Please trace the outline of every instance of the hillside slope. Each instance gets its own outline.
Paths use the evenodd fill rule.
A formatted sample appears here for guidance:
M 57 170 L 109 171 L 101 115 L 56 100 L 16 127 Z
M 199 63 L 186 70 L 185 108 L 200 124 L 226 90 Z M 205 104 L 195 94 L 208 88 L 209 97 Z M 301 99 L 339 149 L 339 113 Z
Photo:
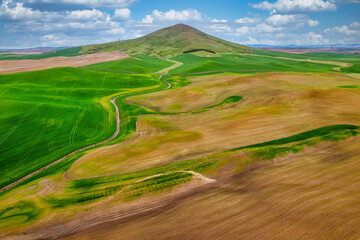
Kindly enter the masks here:
M 120 41 L 102 44 L 83 46 L 82 54 L 87 54 L 99 52 L 104 52 L 116 50 L 123 51 L 130 55 L 135 54 L 144 54 L 161 57 L 171 57 L 188 51 L 199 50 L 199 49 L 217 53 L 251 53 L 252 49 L 246 46 L 226 41 L 209 35 L 187 25 L 181 24 L 162 29 L 142 37 L 136 39 Z

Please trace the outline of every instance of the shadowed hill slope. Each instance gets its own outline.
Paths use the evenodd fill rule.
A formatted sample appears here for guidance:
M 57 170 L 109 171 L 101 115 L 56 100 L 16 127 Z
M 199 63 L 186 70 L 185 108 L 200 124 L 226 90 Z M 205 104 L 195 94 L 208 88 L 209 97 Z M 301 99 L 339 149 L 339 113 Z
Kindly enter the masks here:
M 116 50 L 124 51 L 128 54 L 145 54 L 153 56 L 170 57 L 186 52 L 190 51 L 203 50 L 218 53 L 251 53 L 252 49 L 246 46 L 226 41 L 209 35 L 187 25 L 181 24 L 162 29 L 142 37 L 136 39 L 120 41 L 102 44 L 83 46 L 83 54 L 87 54 L 99 52 L 104 52 Z

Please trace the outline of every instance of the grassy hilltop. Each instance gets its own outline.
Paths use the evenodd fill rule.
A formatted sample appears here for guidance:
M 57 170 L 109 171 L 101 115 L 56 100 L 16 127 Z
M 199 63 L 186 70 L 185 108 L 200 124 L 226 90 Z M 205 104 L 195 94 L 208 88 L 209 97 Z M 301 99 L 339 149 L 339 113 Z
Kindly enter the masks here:
M 155 32 L 136 39 L 120 41 L 102 44 L 83 46 L 83 54 L 87 54 L 99 52 L 104 52 L 116 50 L 124 51 L 128 54 L 145 54 L 153 56 L 168 57 L 178 55 L 184 52 L 199 49 L 203 49 L 211 52 L 220 53 L 251 53 L 252 49 L 246 46 L 233 43 L 208 35 L 190 26 L 182 24 L 178 24 L 173 26 L 159 30 Z

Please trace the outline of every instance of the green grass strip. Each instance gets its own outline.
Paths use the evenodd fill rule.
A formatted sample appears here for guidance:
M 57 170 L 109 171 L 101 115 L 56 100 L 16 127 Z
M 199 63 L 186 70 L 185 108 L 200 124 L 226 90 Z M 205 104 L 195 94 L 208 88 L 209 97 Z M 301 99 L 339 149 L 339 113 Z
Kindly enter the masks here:
M 331 141 L 334 134 L 334 131 L 338 131 L 345 130 L 354 136 L 358 134 L 359 126 L 351 125 L 333 125 L 329 126 L 323 127 L 320 128 L 308 131 L 288 137 L 270 141 L 251 145 L 247 146 L 240 147 L 228 150 L 226 151 L 236 151 L 244 149 L 255 148 L 273 145 L 280 145 L 287 144 L 292 142 L 301 141 L 307 140 L 314 137 L 323 137 L 325 142 L 325 140 L 327 140 Z

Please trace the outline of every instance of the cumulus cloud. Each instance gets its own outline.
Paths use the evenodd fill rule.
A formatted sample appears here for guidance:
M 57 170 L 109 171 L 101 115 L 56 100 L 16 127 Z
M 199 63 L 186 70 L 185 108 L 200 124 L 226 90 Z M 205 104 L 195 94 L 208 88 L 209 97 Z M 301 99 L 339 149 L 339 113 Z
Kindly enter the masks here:
M 30 21 L 51 22 L 76 21 L 80 21 L 84 20 L 89 21 L 104 20 L 109 21 L 109 14 L 96 9 L 89 10 L 85 10 L 67 11 L 61 13 L 57 12 L 53 12 L 34 10 L 32 8 L 24 7 L 23 3 L 15 2 L 11 0 L 5 0 L 0 6 L 0 19 L 6 20 L 17 21 Z
M 153 23 L 154 17 L 150 15 L 146 15 L 145 18 L 142 19 L 141 22 L 146 24 L 150 24 Z
M 272 26 L 265 23 L 261 23 L 261 24 L 256 25 L 258 26 L 253 27 L 253 31 L 261 33 L 271 33 L 278 32 L 284 29 L 281 27 Z
M 243 17 L 245 18 L 240 18 L 235 20 L 236 23 L 247 25 L 256 24 L 261 22 L 261 19 L 257 18 Z
M 37 4 L 35 3 L 42 4 L 55 4 L 74 5 L 83 6 L 87 8 L 122 8 L 131 6 L 134 3 L 138 1 L 139 0 L 25 0 L 25 3 L 32 4 Z
M 343 4 L 356 3 L 360 3 L 360 0 L 329 0 L 329 1 L 334 3 L 337 4 Z
M 116 20 L 125 20 L 130 18 L 131 12 L 128 8 L 124 8 L 120 9 L 116 9 L 114 12 L 114 14 L 112 18 Z
M 55 35 L 53 34 L 48 34 L 50 35 L 45 35 L 40 38 L 43 40 L 51 40 L 55 39 Z
M 305 26 L 314 27 L 319 25 L 319 21 L 310 19 L 307 15 L 303 14 L 295 14 L 289 15 L 273 14 L 275 15 L 270 15 L 266 20 L 266 22 L 271 24 L 275 26 L 299 26 L 297 27 Z
M 220 32 L 230 32 L 232 31 L 231 27 L 228 26 L 224 24 L 211 24 L 208 28 L 214 31 L 219 33 Z
M 96 9 L 91 9 L 93 10 L 84 10 L 70 11 L 66 11 L 64 16 L 62 17 L 66 17 L 69 20 L 105 20 L 109 21 L 109 14 L 106 13 Z M 53 17 L 54 17 L 58 14 L 52 13 Z
M 235 35 L 239 35 L 236 33 L 244 34 L 248 34 L 246 33 L 253 34 L 272 33 L 274 33 L 282 31 L 285 28 L 281 27 L 275 26 L 265 23 L 261 23 L 254 26 L 250 26 L 252 27 L 247 26 L 243 26 L 235 30 Z
M 301 34 L 285 32 L 274 32 L 270 33 L 262 32 L 253 32 L 252 30 L 246 31 L 246 29 L 237 29 L 236 35 L 238 36 L 238 43 L 247 44 L 257 44 L 280 45 L 287 45 L 291 44 L 298 45 L 318 45 L 331 44 L 330 40 L 319 33 L 312 32 L 302 33 Z
M 350 23 L 350 26 L 351 28 L 360 30 L 360 22 L 355 21 L 355 22 Z
M 174 10 L 170 10 L 166 12 L 158 11 L 159 10 L 154 10 L 151 15 L 147 15 L 140 21 L 143 23 L 153 23 L 153 21 L 180 21 L 184 22 L 191 21 L 201 21 L 202 19 L 202 14 L 196 10 L 194 9 L 187 9 L 179 11 Z
M 239 28 L 238 29 L 237 27 L 236 32 L 241 34 L 245 34 L 249 33 L 250 29 L 248 26 L 244 26 Z
M 341 26 L 342 27 L 336 26 L 332 28 L 326 28 L 324 32 L 328 34 L 339 34 L 343 36 L 346 35 L 346 36 L 350 36 L 359 37 L 358 39 L 360 39 L 360 23 L 358 22 L 352 22 L 349 26 L 345 25 Z
M 267 10 L 272 12 L 273 13 L 295 13 L 314 12 L 331 11 L 335 11 L 337 8 L 336 4 L 332 2 L 328 1 L 318 0 L 277 0 L 277 1 L 273 3 L 266 1 L 261 2 L 256 4 L 250 4 L 251 7 L 262 10 Z
M 210 21 L 213 23 L 227 23 L 228 21 L 224 19 L 218 20 L 219 19 L 214 19 Z
M 304 39 L 302 40 L 307 44 L 312 45 L 316 45 L 329 44 L 330 42 L 329 40 L 325 38 L 322 34 L 318 33 L 310 32 L 306 34 L 304 34 L 302 35 Z
M 38 10 L 33 10 L 30 8 L 24 7 L 24 4 L 20 2 L 14 2 L 11 0 L 4 0 L 0 6 L 0 19 L 7 20 L 33 19 L 38 18 L 41 16 L 41 12 Z
M 20 43 L 26 45 L 25 41 L 33 41 L 44 46 L 58 46 L 95 43 L 117 40 L 132 31 L 126 31 L 119 21 L 115 21 L 106 11 L 102 11 L 97 9 L 85 10 L 66 11 L 60 12 L 33 10 L 32 8 L 26 7 L 22 3 L 14 2 L 10 0 L 5 0 L 0 6 L 0 18 L 4 23 L 2 31 L 3 36 L 2 41 L 8 41 L 7 36 L 26 34 L 29 39 L 18 39 Z M 131 12 L 126 8 L 116 9 L 113 18 L 117 20 L 129 19 Z M 37 35 L 37 42 L 35 39 Z

